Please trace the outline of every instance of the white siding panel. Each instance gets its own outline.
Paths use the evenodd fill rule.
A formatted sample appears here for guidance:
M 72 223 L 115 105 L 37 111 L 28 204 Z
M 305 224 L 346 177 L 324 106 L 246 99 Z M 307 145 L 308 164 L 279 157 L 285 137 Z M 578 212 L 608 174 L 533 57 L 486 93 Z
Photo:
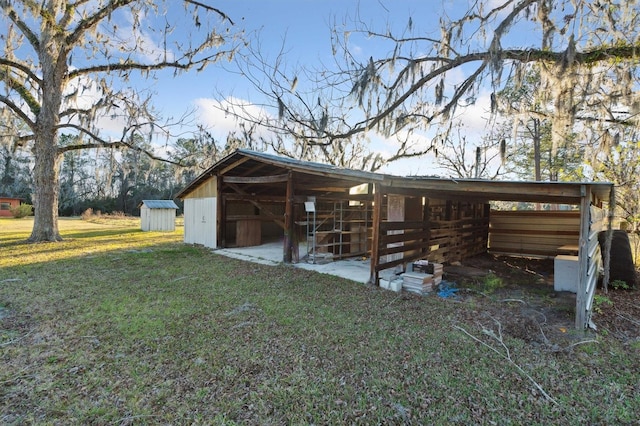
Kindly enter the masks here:
M 190 244 L 200 244 L 212 248 L 216 248 L 216 197 L 208 198 L 188 198 L 184 200 L 184 242 Z
M 150 229 L 156 231 L 175 231 L 175 209 L 151 209 Z
M 141 230 L 144 231 L 149 231 L 150 229 L 150 209 L 143 205 L 141 208 L 140 212 L 141 216 Z
M 143 206 L 140 211 L 141 221 L 141 227 L 142 231 L 175 231 L 175 209 L 151 209 Z

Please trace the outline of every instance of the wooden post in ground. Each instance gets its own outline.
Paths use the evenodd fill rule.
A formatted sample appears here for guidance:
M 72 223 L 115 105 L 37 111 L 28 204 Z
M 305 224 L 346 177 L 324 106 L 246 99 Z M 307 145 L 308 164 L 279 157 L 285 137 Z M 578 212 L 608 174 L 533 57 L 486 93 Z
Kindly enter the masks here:
M 378 275 L 377 266 L 380 264 L 379 255 L 380 229 L 383 194 L 382 193 L 382 186 L 379 184 L 374 184 L 374 196 L 372 220 L 372 238 L 370 274 L 370 284 L 378 285 Z
M 283 259 L 284 263 L 292 263 L 293 242 L 295 229 L 294 228 L 293 208 L 294 198 L 294 192 L 292 172 L 289 172 L 287 182 L 286 190 L 284 230 L 284 236 Z
M 581 187 L 580 226 L 579 245 L 578 259 L 579 265 L 579 278 L 576 293 L 576 308 L 575 327 L 579 330 L 584 330 L 587 326 L 587 294 L 588 272 L 588 262 L 589 250 L 588 243 L 590 228 L 590 207 L 591 197 L 590 188 L 583 184 Z
M 217 189 L 216 216 L 216 224 L 215 224 L 217 232 L 216 233 L 217 237 L 216 246 L 219 248 L 226 248 L 226 215 L 225 202 L 223 194 L 223 179 L 221 175 L 217 175 L 216 178 Z

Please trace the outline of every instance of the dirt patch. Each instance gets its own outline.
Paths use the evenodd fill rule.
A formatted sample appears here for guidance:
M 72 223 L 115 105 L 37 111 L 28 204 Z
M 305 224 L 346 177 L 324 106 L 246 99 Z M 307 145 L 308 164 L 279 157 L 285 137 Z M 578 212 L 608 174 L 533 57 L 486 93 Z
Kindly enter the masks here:
M 576 295 L 569 292 L 555 292 L 553 284 L 553 259 L 535 259 L 494 256 L 486 254 L 465 260 L 462 264 L 445 267 L 445 280 L 452 282 L 460 289 L 457 293 L 457 299 L 472 307 L 473 320 L 493 329 L 499 328 L 504 333 L 534 345 L 542 345 L 553 350 L 563 350 L 590 338 L 588 334 L 575 330 L 575 315 Z M 611 289 L 605 294 L 602 289 L 597 289 L 592 318 L 599 332 L 607 333 L 619 339 L 626 345 L 640 341 L 640 291 Z

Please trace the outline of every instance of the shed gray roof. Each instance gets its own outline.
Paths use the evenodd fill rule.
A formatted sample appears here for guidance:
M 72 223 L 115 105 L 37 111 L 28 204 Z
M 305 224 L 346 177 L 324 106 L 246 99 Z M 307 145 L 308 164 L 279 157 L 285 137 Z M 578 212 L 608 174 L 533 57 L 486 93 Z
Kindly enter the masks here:
M 353 186 L 365 183 L 376 183 L 391 189 L 391 192 L 399 194 L 403 193 L 437 198 L 473 200 L 480 202 L 493 201 L 514 201 L 545 202 L 563 204 L 580 204 L 583 197 L 590 193 L 594 194 L 600 201 L 608 201 L 613 184 L 609 182 L 564 182 L 492 181 L 476 179 L 461 179 L 422 177 L 416 176 L 404 177 L 358 170 L 345 169 L 326 164 L 297 160 L 266 153 L 240 149 L 217 162 L 178 193 L 175 198 L 183 199 L 203 183 L 214 176 L 236 178 L 264 177 L 271 178 L 274 183 L 267 185 L 268 181 L 255 181 L 253 185 L 242 187 L 246 193 L 258 196 L 283 196 L 286 186 L 280 179 L 286 172 L 293 172 L 296 185 L 307 195 L 323 194 L 333 191 L 344 191 Z
M 142 200 L 141 206 L 143 205 L 150 209 L 178 209 L 178 207 L 173 200 Z

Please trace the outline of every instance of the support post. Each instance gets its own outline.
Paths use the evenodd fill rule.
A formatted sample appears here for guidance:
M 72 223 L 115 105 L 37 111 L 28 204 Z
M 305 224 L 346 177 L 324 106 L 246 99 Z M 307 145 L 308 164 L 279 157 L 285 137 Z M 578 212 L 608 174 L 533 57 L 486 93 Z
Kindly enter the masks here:
M 611 186 L 608 208 L 607 229 L 606 234 L 603 266 L 604 270 L 603 285 L 604 292 L 608 294 L 608 287 L 610 279 L 610 268 L 611 246 L 613 234 L 613 223 L 615 212 L 616 201 L 615 196 L 615 186 Z
M 579 278 L 576 293 L 576 308 L 575 327 L 579 330 L 585 330 L 588 322 L 587 313 L 587 293 L 588 271 L 588 262 L 589 250 L 588 243 L 590 227 L 590 205 L 591 198 L 590 189 L 584 184 L 581 188 L 580 224 L 579 247 L 578 258 L 579 256 Z
M 379 285 L 378 280 L 378 274 L 377 267 L 380 263 L 379 254 L 379 249 L 381 221 L 382 201 L 383 200 L 382 187 L 380 184 L 374 184 L 374 195 L 372 219 L 372 240 L 370 270 L 370 284 Z
M 422 198 L 424 198 L 424 202 L 422 214 L 423 226 L 422 230 L 427 232 L 427 237 L 422 240 L 422 248 L 421 250 L 423 257 L 427 257 L 429 255 L 430 251 L 431 230 L 430 223 L 430 199 L 426 196 Z
M 218 175 L 216 177 L 217 190 L 216 217 L 216 233 L 217 237 L 216 246 L 219 248 L 226 248 L 226 211 L 225 200 L 223 194 L 223 181 L 222 176 Z
M 295 230 L 294 227 L 293 212 L 294 194 L 293 179 L 292 172 L 289 172 L 287 181 L 286 192 L 285 217 L 284 220 L 284 236 L 283 259 L 284 263 L 292 263 L 293 242 Z

